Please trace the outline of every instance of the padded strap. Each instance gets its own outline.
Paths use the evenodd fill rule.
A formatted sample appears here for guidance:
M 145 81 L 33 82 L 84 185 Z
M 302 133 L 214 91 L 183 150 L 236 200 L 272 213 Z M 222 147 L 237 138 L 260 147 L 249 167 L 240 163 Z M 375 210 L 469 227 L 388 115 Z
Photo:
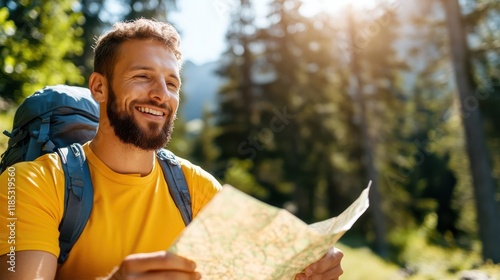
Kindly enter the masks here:
M 88 166 L 82 146 L 78 143 L 72 144 L 68 147 L 58 149 L 65 175 L 65 205 L 64 214 L 59 227 L 60 234 L 59 239 L 60 253 L 58 261 L 61 265 L 67 258 L 69 253 L 81 234 L 90 216 L 93 203 L 93 189 Z
M 41 122 L 39 130 L 32 131 L 32 134 L 28 145 L 28 149 L 26 154 L 25 161 L 29 161 L 34 160 L 40 155 L 40 151 L 44 151 L 43 147 L 49 140 L 50 126 L 51 111 L 47 113 L 40 116 Z
M 50 127 L 50 117 L 51 115 L 50 112 L 48 116 L 45 115 L 41 117 L 43 118 L 42 119 L 37 141 L 39 143 L 44 143 L 49 139 Z
M 40 155 L 40 151 L 42 150 L 43 143 L 38 143 L 36 138 L 32 137 L 31 136 L 28 145 L 28 149 L 26 153 L 25 161 L 30 161 L 34 160 Z
M 184 222 L 186 226 L 192 221 L 192 211 L 191 200 L 189 191 L 185 177 L 180 164 L 175 157 L 173 153 L 165 149 L 157 150 L 157 155 L 164 174 L 164 176 L 168 186 L 170 194 L 180 212 Z

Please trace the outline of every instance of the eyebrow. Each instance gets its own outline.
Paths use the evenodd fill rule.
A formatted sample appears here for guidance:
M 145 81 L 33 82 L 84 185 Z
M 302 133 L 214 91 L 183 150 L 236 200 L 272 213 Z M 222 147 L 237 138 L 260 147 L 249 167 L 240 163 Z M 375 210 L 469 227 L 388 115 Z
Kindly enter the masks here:
M 135 66 L 131 67 L 130 71 L 143 70 L 154 71 L 154 69 L 153 67 L 138 65 L 139 66 Z M 179 76 L 175 74 L 171 73 L 168 76 L 175 79 L 179 84 L 179 88 L 180 87 L 182 83 Z

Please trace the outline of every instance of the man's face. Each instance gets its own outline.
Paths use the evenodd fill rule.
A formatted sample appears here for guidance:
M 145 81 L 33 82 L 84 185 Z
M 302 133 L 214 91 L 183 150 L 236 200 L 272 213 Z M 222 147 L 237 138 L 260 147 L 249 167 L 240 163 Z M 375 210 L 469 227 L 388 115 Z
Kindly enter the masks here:
M 169 142 L 173 128 L 179 101 L 179 95 L 180 83 L 178 62 L 173 53 L 165 46 L 157 41 L 145 40 L 133 40 L 124 43 L 120 48 L 112 79 L 108 85 L 108 98 L 106 109 L 110 124 L 118 138 L 123 142 L 144 150 L 155 150 L 165 146 Z

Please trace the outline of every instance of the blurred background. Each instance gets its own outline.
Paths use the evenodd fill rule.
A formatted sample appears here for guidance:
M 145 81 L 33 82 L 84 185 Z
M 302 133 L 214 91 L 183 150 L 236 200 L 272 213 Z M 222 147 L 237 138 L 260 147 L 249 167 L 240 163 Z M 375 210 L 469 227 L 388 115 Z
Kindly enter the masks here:
M 340 214 L 372 179 L 371 207 L 342 239 L 338 246 L 345 251 L 343 279 L 500 279 L 500 0 L 431 0 L 413 1 L 391 0 L 151 0 L 0 0 L 0 130 L 11 130 L 14 111 L 26 96 L 47 85 L 66 84 L 85 86 L 92 69 L 92 48 L 96 37 L 117 21 L 144 17 L 170 21 L 183 37 L 182 49 L 184 53 L 182 102 L 173 139 L 168 148 L 208 170 L 224 183 L 228 183 L 265 202 L 288 210 L 306 222 L 311 223 Z M 0 135 L 0 154 L 6 149 L 8 137 Z

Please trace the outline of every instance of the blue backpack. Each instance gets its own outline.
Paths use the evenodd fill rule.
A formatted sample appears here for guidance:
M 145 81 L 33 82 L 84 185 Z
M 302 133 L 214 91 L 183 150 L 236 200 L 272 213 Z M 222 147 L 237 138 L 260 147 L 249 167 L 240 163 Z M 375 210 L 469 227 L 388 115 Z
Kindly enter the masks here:
M 89 90 L 85 88 L 63 85 L 46 87 L 26 98 L 17 109 L 15 114 L 12 132 L 4 131 L 5 135 L 9 137 L 8 146 L 2 157 L 0 164 L 0 173 L 16 162 L 33 160 L 46 153 L 57 152 L 61 160 L 65 176 L 65 208 L 63 217 L 59 226 L 60 234 L 59 238 L 60 254 L 58 261 L 61 265 L 67 258 L 71 249 L 78 239 L 88 221 L 93 205 L 93 188 L 87 161 L 81 145 L 94 137 L 98 125 L 99 115 L 99 106 L 92 98 Z M 180 165 L 173 153 L 165 149 L 161 149 L 156 152 L 168 186 L 170 194 L 180 212 L 186 227 L 192 220 L 191 200 L 186 181 Z

